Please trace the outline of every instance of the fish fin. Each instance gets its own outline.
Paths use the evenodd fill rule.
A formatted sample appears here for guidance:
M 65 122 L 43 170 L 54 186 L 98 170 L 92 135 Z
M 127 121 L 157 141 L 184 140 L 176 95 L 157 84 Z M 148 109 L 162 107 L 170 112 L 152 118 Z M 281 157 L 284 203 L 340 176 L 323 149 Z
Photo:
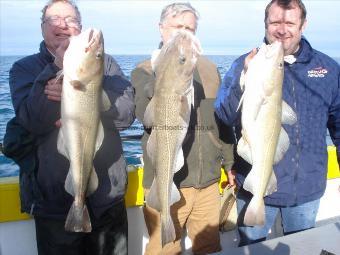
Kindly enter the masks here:
M 170 205 L 171 205 L 179 201 L 181 197 L 179 191 L 177 187 L 174 183 L 172 183 L 171 192 L 171 198 Z
M 98 187 L 98 177 L 94 168 L 93 168 L 91 172 L 91 175 L 89 179 L 87 189 L 86 196 L 88 196 L 96 191 Z
M 255 190 L 257 181 L 256 180 L 258 177 L 256 169 L 253 166 L 251 170 L 248 174 L 245 179 L 243 186 L 244 189 L 252 193 L 253 194 L 255 194 Z
M 162 247 L 163 247 L 168 243 L 173 242 L 176 238 L 176 234 L 174 224 L 169 212 L 168 216 L 169 215 L 168 217 L 163 217 L 165 216 L 161 215 L 161 233 Z
M 66 191 L 71 195 L 74 197 L 75 195 L 73 184 L 73 181 L 71 168 L 70 168 L 66 178 L 64 186 Z
M 276 149 L 274 159 L 274 164 L 278 163 L 284 156 L 288 149 L 290 144 L 289 137 L 286 131 L 281 127 L 281 128 L 280 132 Z
M 177 172 L 183 167 L 184 163 L 184 159 L 183 152 L 182 148 L 180 148 L 177 154 L 176 160 L 175 164 L 176 164 L 174 169 L 176 174 L 176 172 Z
M 241 97 L 240 101 L 236 110 L 236 113 L 241 107 L 245 96 L 244 92 Z
M 156 147 L 157 147 L 156 133 L 154 132 L 152 132 L 148 139 L 146 147 L 147 155 L 150 158 L 152 165 L 155 165 L 155 157 L 157 149 Z
M 192 105 L 194 108 L 194 98 L 195 100 L 194 95 L 194 91 L 193 80 L 192 78 L 190 82 L 191 84 L 188 89 L 184 92 L 184 94 L 186 97 L 188 105 L 188 106 L 190 109 Z
M 151 128 L 153 126 L 154 118 L 154 112 L 155 106 L 154 108 L 155 102 L 154 104 L 155 100 L 153 99 L 151 99 L 151 100 L 147 106 L 144 114 L 143 125 L 149 128 Z
M 58 81 L 62 78 L 64 74 L 63 70 L 59 70 L 56 74 L 56 78 L 55 83 L 57 83 L 57 81 Z
M 78 207 L 76 205 L 74 201 L 68 213 L 65 224 L 65 230 L 71 232 L 91 232 L 92 228 L 90 219 L 87 207 L 86 205 Z
M 261 198 L 257 198 L 253 197 L 250 202 L 246 210 L 244 218 L 244 224 L 249 226 L 264 225 L 265 221 L 265 207 L 264 200 Z
M 100 148 L 102 144 L 104 137 L 104 129 L 101 121 L 99 121 L 98 126 L 97 135 L 95 147 L 95 151 L 94 155 L 95 157 L 95 154 Z
M 110 109 L 111 105 L 110 99 L 109 98 L 107 94 L 104 90 L 102 90 L 101 101 L 101 111 L 108 111 Z
M 160 49 L 157 49 L 153 51 L 151 55 L 151 66 L 153 71 L 157 70 L 156 69 L 156 67 L 158 63 L 157 64 L 157 59 L 161 51 Z
M 263 98 L 266 98 L 272 95 L 272 93 L 273 93 L 276 86 L 276 84 L 271 80 L 268 82 L 263 83 Z
M 82 83 L 78 80 L 71 80 L 70 83 L 73 87 L 75 89 L 80 90 L 84 87 Z
M 273 170 L 272 172 L 268 182 L 264 196 L 266 196 L 271 194 L 277 191 L 277 181 L 276 176 Z
M 245 83 L 246 85 L 245 80 L 246 74 L 245 76 L 244 68 L 241 72 L 239 83 L 240 85 L 241 91 L 244 91 L 245 87 Z
M 296 123 L 297 119 L 296 113 L 294 111 L 286 102 L 282 100 L 282 115 L 281 120 L 282 124 L 285 124 L 292 125 Z
M 150 191 L 148 195 L 146 200 L 146 204 L 151 207 L 158 211 L 162 210 L 161 209 L 161 207 L 158 194 L 158 186 L 156 180 L 154 179 L 150 189 Z
M 69 159 L 69 158 L 66 146 L 65 145 L 65 141 L 63 133 L 63 128 L 60 128 L 59 131 L 57 141 L 57 148 L 58 152 L 64 156 L 68 159 Z
M 258 116 L 262 106 L 263 105 L 267 103 L 266 101 L 266 97 L 262 97 L 257 101 L 258 102 L 254 104 L 253 115 L 254 113 L 253 119 L 255 120 L 257 119 L 257 115 Z
M 243 135 L 238 142 L 237 147 L 237 152 L 239 156 L 240 156 L 246 161 L 250 164 L 252 164 L 252 158 L 250 146 L 249 144 L 244 137 Z
M 180 96 L 180 111 L 179 113 L 183 120 L 185 120 L 189 119 L 190 115 L 189 115 L 191 111 L 191 103 L 188 102 L 192 100 L 187 98 L 189 97 L 187 96 L 182 96 L 184 95 Z M 190 95 L 189 96 L 190 98 Z

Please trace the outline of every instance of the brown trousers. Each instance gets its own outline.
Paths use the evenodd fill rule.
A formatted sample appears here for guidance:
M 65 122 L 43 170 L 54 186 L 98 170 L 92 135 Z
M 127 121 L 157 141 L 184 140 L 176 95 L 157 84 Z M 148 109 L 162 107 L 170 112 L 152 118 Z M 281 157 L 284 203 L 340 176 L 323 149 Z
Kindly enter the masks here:
M 194 254 L 204 254 L 216 252 L 221 250 L 219 235 L 219 226 L 220 194 L 219 195 L 218 182 L 202 189 L 188 188 L 180 188 L 181 200 L 172 205 L 170 209 L 176 232 L 176 241 L 166 244 L 162 250 L 160 236 L 160 219 L 159 212 L 152 208 L 146 205 L 143 209 L 146 224 L 150 238 L 145 251 L 145 255 L 162 254 L 181 254 L 181 237 L 185 226 L 189 234 L 188 235 L 192 242 L 192 250 Z M 146 197 L 150 191 L 147 188 L 144 192 Z

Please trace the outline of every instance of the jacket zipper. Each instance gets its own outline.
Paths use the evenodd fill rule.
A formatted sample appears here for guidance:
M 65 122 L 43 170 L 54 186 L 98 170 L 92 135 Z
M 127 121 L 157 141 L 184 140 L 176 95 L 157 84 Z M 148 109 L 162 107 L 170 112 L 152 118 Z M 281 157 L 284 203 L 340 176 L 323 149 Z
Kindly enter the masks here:
M 296 135 L 296 149 L 297 147 L 296 155 L 292 158 L 292 162 L 293 160 L 295 164 L 294 175 L 293 181 L 294 181 L 293 185 L 294 189 L 294 204 L 298 203 L 297 202 L 297 196 L 296 184 L 298 177 L 299 160 L 300 154 L 300 148 L 299 150 L 300 141 L 299 137 L 300 137 L 299 123 L 299 119 L 297 119 L 295 131 Z M 295 82 L 292 78 L 292 89 L 294 101 L 294 109 L 297 115 L 297 106 L 296 89 Z

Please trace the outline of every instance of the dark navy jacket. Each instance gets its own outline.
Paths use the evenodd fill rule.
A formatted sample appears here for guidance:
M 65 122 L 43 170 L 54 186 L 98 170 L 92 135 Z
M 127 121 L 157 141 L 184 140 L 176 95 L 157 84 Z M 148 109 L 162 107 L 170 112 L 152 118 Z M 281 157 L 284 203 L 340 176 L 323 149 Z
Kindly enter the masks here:
M 14 63 L 10 71 L 10 77 L 9 81 L 13 105 L 18 122 L 38 140 L 37 156 L 38 160 L 37 180 L 43 199 L 32 204 L 33 214 L 45 217 L 60 219 L 65 219 L 74 198 L 64 190 L 65 179 L 69 169 L 69 161 L 57 151 L 57 140 L 59 129 L 55 126 L 55 122 L 60 119 L 60 102 L 48 100 L 44 90 L 48 80 L 55 77 L 59 69 L 53 62 L 54 58 L 47 50 L 44 42 L 41 42 L 39 53 L 26 57 Z M 110 100 L 112 105 L 108 111 L 100 113 L 104 129 L 104 140 L 94 159 L 94 166 L 99 179 L 99 185 L 96 191 L 88 197 L 87 202 L 89 210 L 95 217 L 99 217 L 107 210 L 124 199 L 127 181 L 126 165 L 123 153 L 119 130 L 127 127 L 134 121 L 134 94 L 130 82 L 126 80 L 121 70 L 112 57 L 105 55 L 106 66 L 104 78 L 102 85 Z
M 296 55 L 297 61 L 292 64 L 285 63 L 284 70 L 283 98 L 293 109 L 297 115 L 297 123 L 291 126 L 283 125 L 290 138 L 290 146 L 284 157 L 274 168 L 278 183 L 278 190 L 265 198 L 265 204 L 284 206 L 297 205 L 320 198 L 324 193 L 326 185 L 327 165 L 327 146 L 326 141 L 327 127 L 338 152 L 340 151 L 340 69 L 338 64 L 332 59 L 326 55 L 313 49 L 304 37 L 300 44 L 300 48 Z M 236 126 L 236 135 L 240 138 L 240 111 L 236 112 L 242 92 L 240 88 L 239 81 L 246 54 L 237 59 L 226 74 L 215 102 L 215 110 L 217 114 L 226 124 Z M 234 168 L 237 173 L 237 183 L 242 185 L 246 176 L 252 167 L 240 157 L 236 155 Z

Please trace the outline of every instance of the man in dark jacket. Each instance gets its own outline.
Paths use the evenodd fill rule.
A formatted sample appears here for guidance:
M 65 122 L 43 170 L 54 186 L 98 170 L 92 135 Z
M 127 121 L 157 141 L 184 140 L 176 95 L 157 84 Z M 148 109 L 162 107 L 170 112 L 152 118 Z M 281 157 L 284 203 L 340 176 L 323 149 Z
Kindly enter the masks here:
M 68 46 L 70 36 L 79 34 L 81 30 L 81 18 L 77 6 L 71 1 L 54 0 L 49 2 L 42 11 L 42 34 L 44 39 L 41 44 L 39 53 L 23 58 L 15 63 L 10 71 L 10 90 L 17 120 L 23 127 L 36 137 L 38 146 L 37 151 L 38 166 L 36 175 L 38 185 L 43 198 L 35 200 L 30 207 L 35 220 L 37 244 L 39 254 L 49 255 L 54 254 L 127 254 L 127 217 L 124 198 L 127 182 L 126 164 L 123 154 L 119 130 L 129 127 L 134 119 L 133 89 L 112 57 L 106 55 L 104 77 L 102 85 L 111 102 L 111 106 L 109 110 L 102 112 L 100 117 L 104 128 L 104 137 L 103 142 L 94 159 L 94 165 L 98 179 L 98 187 L 95 192 L 86 198 L 86 202 L 89 212 L 92 225 L 92 233 L 82 233 L 66 232 L 64 226 L 66 217 L 74 198 L 65 191 L 64 185 L 69 169 L 69 161 L 57 151 L 57 141 L 60 124 L 60 105 L 62 86 L 62 79 L 56 79 L 57 72 L 62 69 L 64 53 Z
M 340 69 L 336 62 L 321 52 L 314 50 L 302 35 L 306 25 L 306 8 L 300 0 L 273 0 L 268 5 L 265 12 L 265 43 L 272 43 L 280 40 L 283 46 L 285 58 L 283 92 L 283 100 L 291 106 L 297 115 L 297 121 L 293 126 L 283 125 L 289 136 L 290 146 L 284 157 L 274 168 L 277 181 L 277 191 L 265 197 L 265 226 L 243 226 L 243 218 L 245 210 L 251 198 L 251 194 L 241 188 L 238 194 L 239 230 L 241 240 L 240 246 L 264 240 L 275 219 L 279 212 L 282 219 L 284 235 L 314 227 L 320 199 L 324 193 L 326 185 L 327 165 L 327 146 L 326 141 L 327 127 L 339 154 L 340 146 Z M 215 110 L 218 116 L 228 125 L 235 125 L 238 138 L 240 137 L 240 112 L 236 111 L 241 97 L 240 78 L 242 70 L 246 71 L 247 64 L 257 51 L 254 51 L 248 55 L 243 55 L 234 62 L 225 76 L 224 80 L 215 103 Z M 234 168 L 237 174 L 236 179 L 238 186 L 242 185 L 251 167 L 243 159 L 236 155 Z
M 220 82 L 219 74 L 215 65 L 204 57 L 199 57 L 194 75 L 194 107 L 191 111 L 189 128 L 183 144 L 184 160 L 184 165 L 174 176 L 174 181 L 180 191 L 181 200 L 171 206 L 171 215 L 175 225 L 176 241 L 166 244 L 162 250 L 160 235 L 160 222 L 159 213 L 148 205 L 144 206 L 144 215 L 150 238 L 146 248 L 145 254 L 181 254 L 181 236 L 185 225 L 188 230 L 188 234 L 193 244 L 192 249 L 194 253 L 201 254 L 216 252 L 220 250 L 219 230 L 218 226 L 220 201 L 218 183 L 221 174 L 220 169 L 222 163 L 228 171 L 233 164 L 233 136 L 228 136 L 228 129 L 224 125 L 222 130 L 218 130 L 223 127 L 216 122 L 213 105 Z M 176 3 L 166 6 L 163 10 L 159 26 L 163 43 L 167 42 L 176 30 L 184 29 L 192 33 L 196 32 L 198 15 L 195 9 L 189 4 Z M 145 110 L 152 97 L 155 84 L 155 77 L 151 61 L 148 60 L 138 65 L 132 73 L 132 83 L 136 91 L 136 117 L 143 123 Z M 147 196 L 153 180 L 155 170 L 147 154 L 146 146 L 151 130 L 145 130 L 142 140 L 144 165 L 144 172 L 143 185 Z M 222 133 L 226 138 L 224 143 L 220 138 Z

